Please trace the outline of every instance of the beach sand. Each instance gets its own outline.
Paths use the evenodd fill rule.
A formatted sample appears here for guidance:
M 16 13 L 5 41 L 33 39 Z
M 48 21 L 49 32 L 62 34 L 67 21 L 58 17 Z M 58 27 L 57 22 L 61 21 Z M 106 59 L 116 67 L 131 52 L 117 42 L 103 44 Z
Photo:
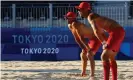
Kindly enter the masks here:
M 1 64 L 1 80 L 89 80 L 89 76 L 90 68 L 89 61 L 88 63 L 87 70 L 87 74 L 89 74 L 85 77 L 81 77 L 80 75 L 81 69 L 81 61 L 53 61 L 55 62 L 47 61 L 2 61 Z M 130 60 L 126 61 L 117 61 L 118 67 L 118 80 L 133 80 L 133 60 Z M 96 69 L 95 74 L 96 80 L 103 80 L 103 70 L 101 61 L 96 61 Z M 111 80 L 111 76 L 110 79 Z

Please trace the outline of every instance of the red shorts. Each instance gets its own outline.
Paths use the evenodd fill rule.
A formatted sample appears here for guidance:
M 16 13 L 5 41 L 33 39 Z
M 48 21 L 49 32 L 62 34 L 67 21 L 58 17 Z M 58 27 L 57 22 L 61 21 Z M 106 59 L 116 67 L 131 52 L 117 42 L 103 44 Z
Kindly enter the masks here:
M 95 54 L 98 50 L 100 47 L 101 43 L 98 39 L 98 38 L 95 37 L 91 39 L 90 38 L 88 44 L 91 49 L 91 51 Z
M 121 44 L 124 39 L 125 33 L 124 29 L 121 27 L 114 29 L 113 31 L 109 32 L 109 36 L 107 40 L 107 46 L 108 44 L 107 49 L 109 49 L 115 51 L 113 52 L 118 52 Z

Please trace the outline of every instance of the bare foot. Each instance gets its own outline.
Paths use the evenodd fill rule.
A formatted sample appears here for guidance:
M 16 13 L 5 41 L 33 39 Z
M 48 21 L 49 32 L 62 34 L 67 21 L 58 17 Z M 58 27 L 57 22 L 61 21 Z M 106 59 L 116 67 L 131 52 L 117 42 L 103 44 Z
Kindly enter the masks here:
M 88 76 L 87 75 L 85 72 L 81 72 L 81 76 L 84 77 Z
M 94 76 L 90 76 L 89 79 L 90 80 L 95 80 Z

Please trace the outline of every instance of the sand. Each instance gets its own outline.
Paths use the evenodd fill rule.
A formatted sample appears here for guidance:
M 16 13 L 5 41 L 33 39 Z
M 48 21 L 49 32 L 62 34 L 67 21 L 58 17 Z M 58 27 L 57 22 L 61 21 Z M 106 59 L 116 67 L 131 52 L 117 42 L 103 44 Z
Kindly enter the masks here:
M 47 61 L 2 61 L 1 64 L 1 80 L 88 80 L 89 76 L 84 77 L 82 77 L 80 76 L 81 66 L 81 61 L 57 61 L 53 62 Z M 130 61 L 117 61 L 118 65 L 118 80 L 133 80 L 133 60 L 128 60 Z M 96 76 L 96 80 L 103 80 L 103 74 L 102 65 L 101 61 L 96 61 L 96 70 L 95 74 Z M 89 63 L 87 69 L 87 74 L 89 75 L 89 67 L 90 69 Z M 111 80 L 111 76 L 110 79 Z

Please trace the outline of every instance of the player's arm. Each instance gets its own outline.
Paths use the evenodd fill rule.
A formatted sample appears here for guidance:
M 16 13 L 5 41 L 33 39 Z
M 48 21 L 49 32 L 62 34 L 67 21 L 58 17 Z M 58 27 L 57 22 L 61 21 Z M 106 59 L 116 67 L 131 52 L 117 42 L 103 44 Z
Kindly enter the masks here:
M 90 22 L 93 29 L 95 35 L 101 42 L 103 46 L 102 48 L 105 49 L 107 47 L 107 43 L 106 42 L 107 38 L 106 38 L 105 34 L 102 33 L 100 29 L 100 27 L 99 29 L 97 25 L 96 27 L 95 20 L 91 20 Z
M 75 33 L 73 33 L 73 35 L 75 39 L 75 40 L 80 47 L 81 49 L 85 49 L 85 47 L 80 40 L 77 34 Z
M 71 29 L 72 31 L 71 26 L 72 25 L 68 24 L 68 28 L 69 28 L 73 35 L 75 40 L 82 50 L 83 49 L 85 48 L 83 44 L 81 42 L 77 34 L 75 33 L 77 32 L 72 32 Z
M 79 24 L 72 23 L 74 24 L 71 25 L 75 27 L 76 34 L 78 37 L 80 41 L 84 46 L 85 47 L 81 49 L 86 49 L 90 51 L 90 46 L 89 48 L 88 44 L 86 44 L 85 40 L 81 34 L 80 28 L 79 30 L 78 28 Z M 77 27 L 77 28 L 76 29 L 76 27 Z
M 84 49 L 86 49 L 90 51 L 90 46 L 89 48 L 88 44 L 86 44 L 85 40 L 81 34 L 80 36 L 80 31 L 76 29 L 76 33 L 79 38 L 79 39 L 84 46 Z
M 97 25 L 96 27 L 95 19 L 94 21 L 93 17 L 90 18 L 90 23 L 92 28 L 95 35 L 101 42 L 102 44 L 104 41 L 104 44 L 106 40 L 104 38 L 105 34 L 104 36 L 103 32 L 101 32 L 100 27 L 99 29 Z

